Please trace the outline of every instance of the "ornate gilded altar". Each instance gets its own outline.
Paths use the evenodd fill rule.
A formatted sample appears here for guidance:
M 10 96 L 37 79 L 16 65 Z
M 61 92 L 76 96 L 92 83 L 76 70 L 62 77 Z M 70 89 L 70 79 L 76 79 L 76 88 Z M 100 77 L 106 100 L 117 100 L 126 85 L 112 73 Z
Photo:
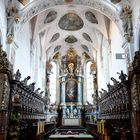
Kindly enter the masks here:
M 83 76 L 82 78 L 83 72 L 81 60 L 81 57 L 77 55 L 73 48 L 70 48 L 65 56 L 62 57 L 60 77 L 60 105 L 62 109 L 62 124 L 65 125 L 80 125 L 81 123 L 81 110 L 83 102 Z

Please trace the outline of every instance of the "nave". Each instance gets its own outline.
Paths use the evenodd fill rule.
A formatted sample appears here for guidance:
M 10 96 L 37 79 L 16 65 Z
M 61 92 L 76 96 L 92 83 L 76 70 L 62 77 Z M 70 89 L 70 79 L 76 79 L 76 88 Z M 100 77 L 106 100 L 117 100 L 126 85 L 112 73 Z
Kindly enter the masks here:
M 87 139 L 110 140 L 140 140 L 140 0 L 0 0 L 0 140 L 25 140 L 66 139 Z

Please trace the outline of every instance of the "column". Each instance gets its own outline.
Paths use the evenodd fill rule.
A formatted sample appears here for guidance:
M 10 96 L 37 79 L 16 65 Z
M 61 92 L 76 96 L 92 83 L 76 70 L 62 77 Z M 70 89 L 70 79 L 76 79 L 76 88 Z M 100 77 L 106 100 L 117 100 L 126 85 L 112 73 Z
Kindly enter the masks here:
M 82 77 L 78 76 L 78 105 L 82 105 Z
M 61 96 L 61 105 L 65 105 L 65 87 L 66 89 L 65 84 L 65 77 L 61 77 L 61 94 L 60 92 Z
M 63 105 L 62 110 L 63 110 L 63 114 L 62 118 L 66 118 L 66 107 L 67 106 Z

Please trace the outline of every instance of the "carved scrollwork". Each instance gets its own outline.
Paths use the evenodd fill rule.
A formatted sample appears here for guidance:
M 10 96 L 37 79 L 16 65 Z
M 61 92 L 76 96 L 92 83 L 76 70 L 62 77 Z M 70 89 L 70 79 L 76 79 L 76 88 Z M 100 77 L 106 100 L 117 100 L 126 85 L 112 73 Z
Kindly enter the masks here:
M 28 80 L 32 77 L 28 76 L 26 78 L 25 77 L 23 81 L 20 82 L 25 86 L 27 86 L 27 84 Z
M 140 50 L 136 52 L 135 53 L 134 60 L 132 66 L 133 64 L 133 69 L 137 69 L 140 70 L 140 66 L 139 68 L 140 64 Z
M 11 70 L 12 68 L 10 62 L 8 61 L 6 51 L 5 53 L 2 49 L 2 45 L 0 45 L 0 69 L 7 69 Z
M 28 86 L 31 91 L 34 92 L 35 86 L 35 82 L 32 83 Z
M 122 70 L 121 73 L 116 72 L 119 74 L 119 79 L 122 81 L 120 82 L 126 81 L 127 76 Z

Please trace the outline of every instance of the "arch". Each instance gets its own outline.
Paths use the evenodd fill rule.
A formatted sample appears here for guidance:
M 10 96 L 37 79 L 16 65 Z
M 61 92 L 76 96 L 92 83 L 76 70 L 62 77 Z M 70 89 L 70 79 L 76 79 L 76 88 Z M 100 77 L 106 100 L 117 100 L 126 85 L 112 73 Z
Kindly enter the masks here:
M 87 6 L 96 10 L 100 12 L 109 18 L 113 21 L 115 22 L 115 23 L 118 27 L 121 32 L 123 32 L 122 23 L 122 22 L 119 15 L 121 15 L 120 14 L 116 7 L 111 3 L 106 0 L 103 1 L 103 0 L 73 0 L 74 1 L 70 4 L 78 5 L 82 5 Z M 66 3 L 62 0 L 49 1 L 43 0 L 36 0 L 27 5 L 26 7 L 19 11 L 19 15 L 21 15 L 21 19 L 19 23 L 19 29 L 29 20 L 36 15 L 52 7 L 54 7 L 58 5 L 66 5 Z

